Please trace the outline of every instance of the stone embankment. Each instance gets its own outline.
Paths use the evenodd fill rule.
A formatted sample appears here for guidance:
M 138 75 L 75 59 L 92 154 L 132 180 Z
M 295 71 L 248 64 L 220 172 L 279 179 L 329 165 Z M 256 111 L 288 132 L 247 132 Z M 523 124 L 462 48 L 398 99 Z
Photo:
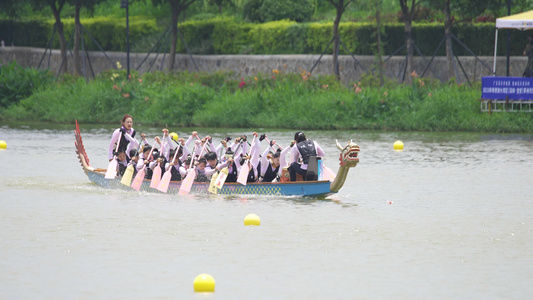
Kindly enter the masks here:
M 254 76 L 259 73 L 271 73 L 275 68 L 281 72 L 297 73 L 308 72 L 316 65 L 313 71 L 313 75 L 322 74 L 332 74 L 332 55 L 323 55 L 319 61 L 320 55 L 195 55 L 177 54 L 175 70 L 186 70 L 190 72 L 196 72 L 196 67 L 203 72 L 234 71 L 236 77 Z M 48 50 L 45 54 L 45 49 L 39 48 L 17 47 L 0 47 L 0 63 L 5 64 L 11 61 L 17 61 L 21 66 L 47 68 L 57 73 L 62 62 L 59 50 Z M 479 60 L 471 56 L 462 56 L 455 63 L 457 81 L 463 83 L 467 81 L 466 75 L 470 81 L 480 80 L 484 76 L 492 76 L 493 57 L 479 57 Z M 107 70 L 116 68 L 117 61 L 126 69 L 127 56 L 125 52 L 95 52 L 79 53 L 85 59 L 82 65 L 85 72 L 90 76 Z M 372 56 L 354 56 L 339 56 L 339 69 L 343 83 L 349 84 L 358 81 L 365 72 L 373 69 L 376 65 L 376 58 Z M 137 70 L 141 73 L 158 70 L 167 70 L 169 55 L 165 54 L 130 53 L 130 70 Z M 415 56 L 414 69 L 417 74 L 440 79 L 444 81 L 448 80 L 446 61 L 446 57 L 425 57 Z M 405 64 L 405 56 L 386 56 L 382 59 L 388 59 L 384 64 L 384 75 L 397 80 Z M 510 57 L 510 76 L 521 76 L 527 61 L 527 57 Z M 504 76 L 506 72 L 506 57 L 497 57 L 497 76 Z M 67 68 L 72 72 L 72 54 L 68 54 Z

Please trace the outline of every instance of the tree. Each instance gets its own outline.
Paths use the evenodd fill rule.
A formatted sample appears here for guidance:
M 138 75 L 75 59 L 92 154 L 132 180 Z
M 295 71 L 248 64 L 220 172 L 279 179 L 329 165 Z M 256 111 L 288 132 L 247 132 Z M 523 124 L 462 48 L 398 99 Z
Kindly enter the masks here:
M 80 11 L 82 7 L 86 8 L 90 11 L 94 9 L 94 6 L 101 2 L 106 1 L 104 0 L 69 0 L 70 4 L 74 5 L 75 11 L 75 16 L 74 39 L 74 69 L 76 75 L 82 75 L 81 66 L 81 60 L 79 54 L 80 47 L 81 41 L 81 32 Z
M 23 7 L 25 5 L 30 5 L 34 11 L 42 11 L 46 6 L 50 8 L 54 17 L 55 21 L 54 25 L 56 29 L 58 34 L 61 54 L 61 57 L 65 60 L 62 67 L 62 73 L 66 73 L 68 69 L 66 58 L 67 47 L 63 29 L 63 24 L 61 20 L 61 12 L 66 2 L 66 0 L 20 0 L 9 0 L 0 2 L 0 10 L 7 12 L 10 16 L 17 17 L 19 16 L 19 12 Z
M 361 10 L 368 11 L 369 15 L 374 14 L 375 19 L 376 23 L 375 38 L 375 44 L 373 44 L 376 48 L 375 57 L 377 61 L 378 75 L 380 87 L 384 85 L 383 64 L 382 53 L 383 55 L 383 48 L 382 39 L 383 27 L 382 23 L 381 14 L 383 7 L 383 0 L 370 0 L 372 1 L 358 3 L 358 8 Z
M 234 7 L 235 5 L 232 0 L 209 0 L 209 3 L 212 4 L 216 5 L 218 9 L 219 15 L 222 15 L 222 8 L 225 3 L 227 3 L 229 6 Z
M 506 7 L 505 3 L 511 0 L 456 0 L 452 2 L 449 0 L 436 0 L 436 5 L 439 6 L 443 5 L 443 9 L 445 17 L 444 27 L 445 35 L 445 41 L 446 57 L 449 80 L 455 76 L 454 70 L 452 45 L 451 32 L 454 22 L 454 18 L 452 18 L 452 10 L 460 15 L 467 20 L 477 17 L 481 14 L 491 12 L 496 15 L 506 15 L 506 12 L 502 14 L 502 10 Z M 517 11 L 522 11 L 528 7 L 528 0 L 512 0 L 515 9 Z
M 446 57 L 448 73 L 448 80 L 454 77 L 453 55 L 452 46 L 451 32 L 452 22 L 450 6 L 450 0 L 444 0 L 444 6 L 445 22 L 444 26 L 445 34 L 445 41 Z
M 154 6 L 160 5 L 164 1 L 168 2 L 171 8 L 171 47 L 170 52 L 171 54 L 169 60 L 169 70 L 173 70 L 175 63 L 175 56 L 177 45 L 178 27 L 177 29 L 178 18 L 181 13 L 184 13 L 189 6 L 197 0 L 152 0 Z
M 340 74 L 338 66 L 338 56 L 340 41 L 339 30 L 339 26 L 342 15 L 345 11 L 347 6 L 353 1 L 351 0 L 329 0 L 331 4 L 336 8 L 336 14 L 335 19 L 333 25 L 333 72 L 337 79 L 340 80 Z
M 413 69 L 413 59 L 414 55 L 412 33 L 412 22 L 414 14 L 415 8 L 419 3 L 415 0 L 411 0 L 409 6 L 409 0 L 399 0 L 404 22 L 405 38 L 407 57 L 407 61 L 406 66 L 405 73 L 403 74 L 406 79 L 406 83 L 410 84 L 412 82 L 410 74 L 412 73 Z
M 380 14 L 382 6 L 382 1 L 380 0 L 376 0 L 375 6 L 376 10 L 376 38 L 377 46 L 378 66 L 380 83 L 380 87 L 384 85 L 383 69 L 382 50 L 381 33 L 382 29 L 381 18 Z
M 59 37 L 60 51 L 63 62 L 64 61 L 61 72 L 65 74 L 68 72 L 68 67 L 66 58 L 67 56 L 67 45 L 63 29 L 63 24 L 61 20 L 61 12 L 65 4 L 66 0 L 58 0 L 60 1 L 52 0 L 46 0 L 53 13 L 55 21 L 55 28 L 57 29 L 58 37 Z M 33 0 L 33 2 L 41 2 L 37 0 Z
M 0 1 L 0 12 L 2 12 L 2 15 L 9 16 L 14 18 L 18 17 L 20 13 L 23 9 L 24 1 L 10 0 L 2 0 L 4 1 Z

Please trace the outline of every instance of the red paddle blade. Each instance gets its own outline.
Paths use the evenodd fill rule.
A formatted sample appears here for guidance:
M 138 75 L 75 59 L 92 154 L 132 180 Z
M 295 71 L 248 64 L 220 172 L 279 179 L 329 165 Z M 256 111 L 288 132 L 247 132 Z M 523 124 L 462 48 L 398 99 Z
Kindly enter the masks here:
M 215 186 L 217 189 L 221 189 L 223 186 L 225 182 L 228 175 L 227 173 L 221 172 L 217 178 L 217 180 L 215 182 Z
M 106 173 L 105 178 L 108 179 L 113 179 L 116 177 L 118 161 L 117 163 L 116 159 L 113 159 L 109 164 Z
M 153 173 L 151 182 L 150 187 L 156 189 L 157 189 L 161 180 L 161 169 L 159 165 L 157 165 L 154 170 Z
M 160 191 L 164 193 L 167 193 L 169 185 L 171 178 L 171 171 L 169 170 L 165 172 L 157 188 Z
M 145 173 L 145 169 L 144 167 L 140 170 L 139 170 L 131 185 L 132 188 L 138 191 L 140 190 L 140 186 L 141 187 L 144 180 Z

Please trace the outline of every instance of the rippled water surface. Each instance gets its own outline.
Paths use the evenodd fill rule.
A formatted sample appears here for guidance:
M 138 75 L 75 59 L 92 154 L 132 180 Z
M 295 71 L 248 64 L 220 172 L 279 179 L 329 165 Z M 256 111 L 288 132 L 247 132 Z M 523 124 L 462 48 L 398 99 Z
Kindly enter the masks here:
M 360 164 L 350 171 L 343 190 L 326 200 L 257 196 L 182 196 L 106 190 L 91 183 L 83 172 L 74 153 L 74 127 L 0 125 L 0 139 L 7 142 L 8 148 L 0 151 L 0 299 L 393 299 L 530 299 L 533 294 L 533 195 L 533 136 L 460 133 L 396 133 L 337 131 L 308 131 L 306 136 L 317 141 L 326 151 L 325 163 L 336 172 L 338 165 L 337 138 L 343 144 L 351 138 L 361 146 Z M 108 144 L 112 128 L 108 126 L 82 126 L 82 134 L 91 165 L 106 168 Z M 208 295 L 193 293 L 193 279 L 203 272 L 215 277 L 216 292 Z M 216 142 L 227 135 L 251 134 L 250 130 L 227 129 L 199 129 L 200 136 L 211 132 Z M 286 146 L 294 131 L 268 131 L 269 137 Z M 243 226 L 243 218 L 252 212 L 261 217 L 261 226 Z M 404 152 L 394 152 L 391 145 L 398 139 L 405 143 Z M 138 127 L 153 138 L 159 129 Z M 189 136 L 190 130 L 176 130 L 180 136 Z

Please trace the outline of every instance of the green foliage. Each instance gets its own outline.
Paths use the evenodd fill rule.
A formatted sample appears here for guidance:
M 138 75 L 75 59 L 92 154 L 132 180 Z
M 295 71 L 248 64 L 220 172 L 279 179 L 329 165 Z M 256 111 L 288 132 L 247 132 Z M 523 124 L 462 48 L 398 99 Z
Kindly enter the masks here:
M 248 21 L 251 22 L 263 22 L 262 16 L 260 12 L 263 2 L 263 0 L 248 0 L 245 4 L 243 8 L 243 18 Z
M 309 0 L 293 0 L 289 1 L 283 0 L 263 0 L 262 6 L 259 10 L 259 13 L 263 22 L 267 22 L 286 19 L 291 20 L 298 22 L 304 22 L 309 21 L 314 11 L 314 5 L 313 1 Z
M 290 44 L 287 33 L 289 27 L 295 24 L 295 21 L 284 20 L 276 21 L 256 25 L 252 27 L 249 33 L 250 39 L 254 53 L 263 54 L 272 54 L 287 53 L 289 50 L 288 45 Z
M 128 82 L 125 70 L 110 70 L 88 83 L 83 79 L 63 78 L 40 89 L 27 98 L 2 111 L 2 118 L 9 120 L 33 120 L 63 123 L 69 123 L 76 119 L 85 123 L 113 123 L 126 112 L 135 116 L 136 121 L 146 125 L 163 126 L 195 126 L 218 127 L 314 129 L 347 129 L 451 131 L 518 132 L 533 133 L 533 115 L 529 113 L 495 113 L 491 115 L 479 112 L 479 85 L 472 88 L 454 83 L 441 84 L 433 80 L 415 77 L 411 86 L 400 85 L 387 81 L 384 87 L 375 86 L 373 74 L 365 75 L 362 80 L 349 87 L 343 86 L 332 76 L 310 76 L 305 71 L 300 74 L 286 74 L 282 71 L 274 70 L 269 74 L 262 73 L 236 80 L 235 74 L 219 72 L 215 74 L 199 73 L 171 73 L 157 72 L 140 75 L 134 72 Z
M 34 19 L 30 20 L 26 19 L 21 20 L 7 19 L 0 19 L 0 40 L 3 40 L 7 46 L 13 45 L 18 46 L 43 47 L 47 45 L 50 34 L 48 34 L 49 28 L 49 22 L 42 19 Z
M 191 52 L 195 53 L 206 54 L 214 52 L 214 48 L 212 39 L 213 33 L 215 26 L 220 23 L 224 22 L 224 19 L 218 18 L 217 19 L 205 20 L 201 20 L 185 22 L 179 24 L 179 30 L 182 32 L 185 42 L 188 46 Z M 186 51 L 185 45 L 178 39 L 177 47 L 177 51 L 181 53 L 185 53 Z
M 244 24 L 235 22 L 234 19 L 224 18 L 213 28 L 212 38 L 213 46 L 215 54 L 233 54 L 246 53 L 248 48 L 246 46 L 249 40 L 249 33 L 252 27 L 251 24 L 244 23 Z
M 49 85 L 53 79 L 53 75 L 45 70 L 39 70 L 31 68 L 23 68 L 15 62 L 12 62 L 6 65 L 0 65 L 0 109 L 17 103 L 21 100 L 28 97 L 42 88 Z
M 321 54 L 332 38 L 332 23 L 298 23 L 289 19 L 258 24 L 239 22 L 231 17 L 216 17 L 209 19 L 194 20 L 180 23 L 179 28 L 191 52 L 196 54 Z M 18 46 L 48 47 L 48 41 L 53 33 L 54 20 L 41 21 L 37 20 L 27 21 L 0 20 L 0 37 L 9 45 L 13 42 Z M 82 24 L 101 46 L 107 51 L 126 51 L 125 18 L 98 17 L 81 20 Z M 494 25 L 490 23 L 455 24 L 451 32 L 474 53 L 481 56 L 493 56 Z M 375 24 L 364 22 L 341 22 L 339 28 L 341 39 L 351 53 L 358 55 L 374 55 L 376 51 L 375 42 Z M 130 17 L 130 41 L 132 50 L 138 52 L 148 52 L 166 29 L 167 25 L 158 25 L 155 19 L 148 19 L 140 17 Z M 425 56 L 432 56 L 444 35 L 444 28 L 442 23 L 414 23 L 412 32 L 416 45 Z M 384 55 L 393 53 L 405 44 L 404 25 L 400 23 L 388 23 L 383 25 Z M 514 30 L 509 32 L 511 36 L 511 55 L 521 55 L 527 40 L 528 32 Z M 74 19 L 63 19 L 65 36 L 68 42 L 74 27 Z M 454 41 L 454 55 L 471 55 L 470 51 Z M 98 47 L 86 33 L 83 41 L 88 50 L 99 51 Z M 507 39 L 501 38 L 497 43 L 501 55 L 506 47 Z M 177 46 L 177 53 L 186 53 L 185 46 L 178 37 Z M 436 55 L 445 55 L 445 49 L 442 45 Z M 53 48 L 59 48 L 59 40 L 54 37 Z M 340 55 L 350 54 L 341 46 Z M 168 51 L 168 44 L 163 41 L 167 48 L 160 51 Z
M 89 34 L 93 37 L 103 49 L 115 51 L 125 51 L 126 47 L 126 22 L 125 18 L 98 17 L 98 18 L 81 19 L 81 23 Z M 134 44 L 139 40 L 158 31 L 159 29 L 154 19 L 146 19 L 139 17 L 134 17 L 129 19 L 130 43 Z M 74 29 L 74 19 L 71 18 L 67 19 L 63 19 L 65 37 L 68 41 Z M 101 49 L 94 42 L 88 34 L 84 34 L 84 43 L 87 50 L 94 51 L 98 51 Z M 56 38 L 54 42 L 54 47 L 59 48 L 59 40 Z M 49 22 L 50 30 L 49 36 L 51 35 L 53 27 L 53 22 Z

